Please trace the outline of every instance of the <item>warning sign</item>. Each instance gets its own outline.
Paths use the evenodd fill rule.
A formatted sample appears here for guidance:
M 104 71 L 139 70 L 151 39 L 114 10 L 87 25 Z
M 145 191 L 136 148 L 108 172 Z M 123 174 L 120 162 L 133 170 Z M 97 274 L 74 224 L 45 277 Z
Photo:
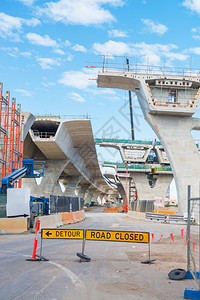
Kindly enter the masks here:
M 84 235 L 84 230 L 72 229 L 42 229 L 41 237 L 44 239 L 83 239 Z
M 147 232 L 143 232 L 123 231 L 113 231 L 95 230 L 86 230 L 86 240 L 90 240 L 109 241 L 127 242 L 140 243 L 149 243 L 149 233 Z

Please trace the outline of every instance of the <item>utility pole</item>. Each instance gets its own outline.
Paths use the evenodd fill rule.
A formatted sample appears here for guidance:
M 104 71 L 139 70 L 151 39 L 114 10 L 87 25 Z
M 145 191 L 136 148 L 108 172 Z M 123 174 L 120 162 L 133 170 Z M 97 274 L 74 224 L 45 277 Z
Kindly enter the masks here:
M 134 131 L 133 115 L 132 106 L 132 102 L 131 91 L 129 91 L 129 101 L 130 113 L 131 129 L 131 134 L 132 140 L 135 140 Z M 129 58 L 126 58 L 127 68 L 128 72 L 129 70 Z

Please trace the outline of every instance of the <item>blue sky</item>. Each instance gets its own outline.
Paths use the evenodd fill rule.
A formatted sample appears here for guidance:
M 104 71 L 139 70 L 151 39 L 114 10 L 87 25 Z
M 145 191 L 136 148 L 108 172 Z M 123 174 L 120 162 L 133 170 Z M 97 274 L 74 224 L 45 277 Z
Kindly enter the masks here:
M 135 63 L 137 56 L 137 62 L 154 65 L 163 65 L 200 68 L 200 0 L 175 0 L 171 1 L 149 0 L 59 0 L 50 1 L 46 0 L 3 0 L 0 4 L 0 80 L 4 85 L 4 96 L 7 89 L 11 92 L 11 97 L 17 98 L 17 103 L 21 103 L 23 111 L 28 111 L 36 115 L 55 115 L 70 116 L 89 115 L 92 121 L 93 130 L 95 137 L 120 138 L 130 138 L 130 129 L 128 95 L 125 91 L 97 88 L 95 80 L 88 80 L 97 78 L 98 68 L 86 68 L 87 65 L 99 66 L 98 62 L 102 62 L 102 55 L 106 54 L 120 56 L 119 60 L 123 61 L 123 56 L 130 56 L 130 63 Z M 144 120 L 135 96 L 133 96 L 135 131 L 136 139 L 142 139 L 153 140 L 156 136 Z M 103 158 L 110 157 L 108 152 Z M 111 157 L 116 155 L 110 152 Z

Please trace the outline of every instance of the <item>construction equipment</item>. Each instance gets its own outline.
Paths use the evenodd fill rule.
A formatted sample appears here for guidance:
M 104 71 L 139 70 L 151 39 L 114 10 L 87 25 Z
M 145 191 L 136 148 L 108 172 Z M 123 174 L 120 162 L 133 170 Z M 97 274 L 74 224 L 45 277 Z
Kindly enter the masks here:
M 42 196 L 40 197 L 35 197 L 31 196 L 30 199 L 30 212 L 35 216 L 33 217 L 44 215 L 49 215 L 50 213 L 49 198 L 46 198 Z
M 42 168 L 38 169 L 34 169 L 34 160 L 32 159 L 23 159 L 23 167 L 17 170 L 13 169 L 13 172 L 2 178 L 2 186 L 0 189 L 0 193 L 2 194 L 6 194 L 8 188 L 12 188 L 14 187 L 14 183 L 23 177 L 30 178 L 36 178 L 43 177 L 44 175 L 44 162 L 42 162 L 43 166 Z

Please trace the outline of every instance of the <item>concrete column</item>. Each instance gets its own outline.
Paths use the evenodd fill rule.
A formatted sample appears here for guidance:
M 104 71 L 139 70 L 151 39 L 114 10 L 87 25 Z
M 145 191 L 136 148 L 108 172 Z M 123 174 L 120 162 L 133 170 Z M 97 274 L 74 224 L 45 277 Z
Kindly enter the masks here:
M 50 195 L 54 195 L 54 192 L 56 187 L 58 183 L 58 180 L 61 174 L 69 162 L 69 160 L 47 160 L 45 166 L 45 175 L 42 179 L 41 183 L 38 186 L 35 182 L 35 179 L 23 179 L 23 187 L 30 188 L 32 196 L 39 197 L 41 196 L 50 197 Z
M 54 195 L 59 196 L 64 196 L 64 194 L 61 189 L 59 182 L 57 180 L 57 184 L 56 182 L 54 190 Z
M 77 187 L 77 186 L 80 182 L 80 181 L 82 178 L 82 176 L 78 176 L 76 177 L 72 177 L 68 178 L 67 176 L 67 184 L 64 184 L 65 188 L 65 190 L 64 195 L 67 196 L 75 196 L 75 191 Z
M 158 136 L 163 146 L 170 162 L 172 168 L 177 189 L 179 212 L 181 214 L 187 212 L 187 186 L 191 184 L 191 189 L 192 197 L 199 197 L 200 169 L 200 156 L 195 143 L 191 134 L 191 129 L 199 129 L 199 119 L 193 119 L 192 117 L 174 116 L 168 116 L 152 115 L 148 114 L 146 118 L 149 123 L 152 127 Z
M 125 196 L 127 193 L 127 205 L 131 204 L 130 203 L 130 184 L 131 178 L 129 177 L 128 176 L 126 180 L 126 177 L 123 177 L 119 176 L 119 179 L 121 184 L 123 188 L 125 193 L 124 196 L 124 202 L 125 200 Z M 125 205 L 125 202 L 124 203 Z
M 81 185 L 78 191 L 78 197 L 83 198 L 85 198 L 86 191 L 87 191 L 90 185 L 91 184 L 85 184 Z
M 101 205 L 105 204 L 106 200 L 105 202 L 105 195 L 107 194 L 101 193 L 99 195 L 98 193 L 97 202 Z
M 86 193 L 84 199 L 85 197 L 85 202 L 86 202 L 90 203 L 93 196 L 96 191 L 96 189 L 89 189 Z
M 95 202 L 99 202 L 97 200 L 100 193 L 98 190 L 97 190 L 92 197 L 91 201 Z
M 135 184 L 138 196 L 138 200 L 140 201 L 147 200 L 154 200 L 156 196 L 157 197 L 161 197 L 163 201 L 163 206 L 165 200 L 166 194 L 169 186 L 173 178 L 173 175 L 169 174 L 159 174 L 154 187 L 152 188 L 149 184 L 147 176 L 145 173 L 138 173 L 136 174 L 131 174 L 132 177 Z

